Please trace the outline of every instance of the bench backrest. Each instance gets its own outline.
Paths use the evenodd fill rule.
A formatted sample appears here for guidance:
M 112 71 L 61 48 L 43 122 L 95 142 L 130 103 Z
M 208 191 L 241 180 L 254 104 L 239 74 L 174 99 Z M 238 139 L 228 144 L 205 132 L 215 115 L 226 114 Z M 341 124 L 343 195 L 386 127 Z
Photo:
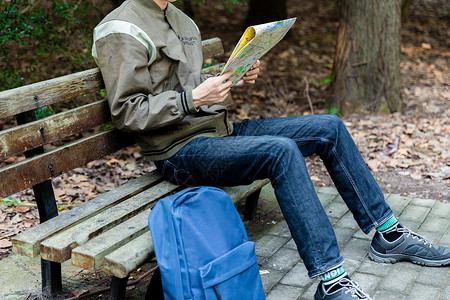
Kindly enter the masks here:
M 114 128 L 107 129 L 95 134 L 74 139 L 76 135 L 111 121 L 108 104 L 106 100 L 97 101 L 41 119 L 36 120 L 35 109 L 90 94 L 97 93 L 105 87 L 98 67 L 89 70 L 5 91 L 0 92 L 0 118 L 16 116 L 19 126 L 0 131 L 0 163 L 9 157 L 17 155 L 25 154 L 26 159 L 0 168 L 0 197 L 8 196 L 66 172 L 117 151 L 124 147 L 134 144 L 134 140 L 130 135 L 123 134 Z M 223 55 L 223 49 L 220 39 L 213 38 L 203 41 L 203 57 L 208 58 Z M 55 142 L 62 140 L 71 136 L 71 142 L 44 153 L 43 146 Z M 216 65 L 204 70 L 205 73 L 215 73 L 221 66 Z

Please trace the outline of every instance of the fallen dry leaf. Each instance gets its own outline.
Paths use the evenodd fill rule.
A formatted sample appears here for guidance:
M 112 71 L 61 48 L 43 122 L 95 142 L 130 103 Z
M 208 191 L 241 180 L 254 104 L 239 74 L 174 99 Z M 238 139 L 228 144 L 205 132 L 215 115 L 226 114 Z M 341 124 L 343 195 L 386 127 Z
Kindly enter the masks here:
M 88 289 L 84 290 L 74 290 L 69 292 L 74 295 L 74 296 L 78 298 L 79 297 L 84 294 L 88 293 L 90 291 Z
M 10 241 L 6 239 L 2 239 L 1 241 L 0 239 L 0 249 L 4 249 L 12 247 L 12 242 L 10 242 Z
M 24 205 L 21 205 L 14 207 L 14 211 L 22 213 L 28 212 L 31 208 L 28 206 Z

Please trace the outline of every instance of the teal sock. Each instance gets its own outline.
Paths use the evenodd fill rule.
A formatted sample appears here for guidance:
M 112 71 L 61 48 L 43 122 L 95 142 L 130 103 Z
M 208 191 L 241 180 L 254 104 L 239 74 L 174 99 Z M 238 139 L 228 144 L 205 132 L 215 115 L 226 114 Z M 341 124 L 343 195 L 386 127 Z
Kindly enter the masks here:
M 327 272 L 321 275 L 320 277 L 323 283 L 326 285 L 336 282 L 339 279 L 347 275 L 347 274 L 342 266 Z
M 388 229 L 394 225 L 398 222 L 394 215 L 390 218 L 382 224 L 375 229 L 380 232 Z

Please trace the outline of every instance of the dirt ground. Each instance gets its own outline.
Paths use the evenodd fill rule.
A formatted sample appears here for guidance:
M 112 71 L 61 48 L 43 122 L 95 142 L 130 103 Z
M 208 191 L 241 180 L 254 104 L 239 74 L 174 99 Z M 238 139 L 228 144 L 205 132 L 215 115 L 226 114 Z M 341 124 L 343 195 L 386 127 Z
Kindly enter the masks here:
M 359 113 L 342 117 L 383 192 L 450 202 L 450 31 L 449 20 L 450 2 L 438 0 L 414 2 L 403 25 L 401 56 L 403 112 L 390 115 Z M 232 120 L 237 121 L 247 118 L 265 118 L 323 113 L 323 106 L 327 93 L 327 84 L 320 84 L 331 72 L 335 40 L 338 29 L 338 13 L 332 1 L 302 1 L 300 5 L 292 5 L 287 12 L 289 17 L 298 16 L 296 24 L 285 39 L 262 59 L 261 76 L 253 87 L 233 88 L 233 102 L 229 109 Z M 145 161 L 136 147 L 131 147 L 56 178 L 53 182 L 59 209 L 63 212 L 144 173 L 154 169 L 153 164 Z M 38 224 L 38 215 L 31 190 L 27 190 L 0 201 L 0 259 L 8 255 L 11 248 L 10 238 Z M 195 16 L 204 39 L 217 36 L 222 39 L 226 52 L 222 60 L 226 60 L 241 35 L 246 8 L 238 8 L 231 12 L 218 12 L 210 7 L 203 7 Z M 332 182 L 319 158 L 306 158 L 310 174 L 315 186 L 333 186 Z M 394 148 L 393 154 L 382 155 Z M 312 110 L 306 96 L 311 98 Z

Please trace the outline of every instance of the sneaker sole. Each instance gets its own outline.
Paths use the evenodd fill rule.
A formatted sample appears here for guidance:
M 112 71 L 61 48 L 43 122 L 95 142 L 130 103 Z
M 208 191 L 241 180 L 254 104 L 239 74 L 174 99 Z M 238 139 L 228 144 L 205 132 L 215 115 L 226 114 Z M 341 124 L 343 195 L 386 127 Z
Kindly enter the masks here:
M 402 254 L 383 254 L 378 252 L 371 247 L 370 246 L 369 256 L 373 261 L 381 263 L 395 263 L 401 261 L 408 261 L 417 264 L 425 266 L 430 266 L 435 267 L 449 265 L 450 263 L 450 259 L 438 260 L 440 261 L 424 259 L 419 257 L 415 257 L 411 258 L 411 256 Z

